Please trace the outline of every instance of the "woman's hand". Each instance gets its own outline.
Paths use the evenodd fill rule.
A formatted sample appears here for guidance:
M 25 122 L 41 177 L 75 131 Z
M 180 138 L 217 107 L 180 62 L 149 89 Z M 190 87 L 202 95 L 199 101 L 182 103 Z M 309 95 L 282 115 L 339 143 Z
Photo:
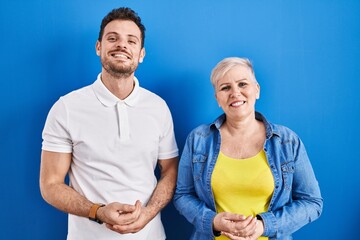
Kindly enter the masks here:
M 255 239 L 257 238 L 251 238 L 252 236 L 256 236 L 257 223 L 257 219 L 251 216 L 245 217 L 244 215 L 225 212 L 223 212 L 216 215 L 213 221 L 213 228 L 215 231 L 219 231 L 224 235 L 232 239 L 246 240 Z
M 264 225 L 262 220 L 256 220 L 256 228 L 254 234 L 245 237 L 243 236 L 235 235 L 230 233 L 224 232 L 222 232 L 223 235 L 231 239 L 232 240 L 255 240 L 259 238 L 263 234 L 264 230 Z

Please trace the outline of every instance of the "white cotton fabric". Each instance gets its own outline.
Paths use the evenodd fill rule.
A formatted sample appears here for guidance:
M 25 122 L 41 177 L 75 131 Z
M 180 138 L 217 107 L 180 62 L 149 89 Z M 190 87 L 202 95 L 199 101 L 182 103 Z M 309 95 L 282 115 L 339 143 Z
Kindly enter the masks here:
M 72 153 L 73 159 L 69 173 L 70 183 L 73 188 L 92 202 L 101 203 L 119 202 L 133 204 L 139 199 L 143 204 L 147 203 L 157 183 L 154 171 L 158 160 L 164 160 L 178 156 L 178 150 L 175 139 L 171 114 L 165 102 L 158 96 L 139 86 L 138 80 L 134 78 L 135 87 L 131 94 L 124 100 L 120 100 L 109 91 L 102 82 L 100 74 L 93 84 L 72 92 L 60 98 L 53 106 L 48 115 L 43 132 L 43 138 L 42 149 L 55 152 Z M 122 235 L 114 232 L 101 225 L 82 217 L 69 215 L 68 240 L 94 239 L 159 240 L 166 239 L 159 213 L 140 233 Z

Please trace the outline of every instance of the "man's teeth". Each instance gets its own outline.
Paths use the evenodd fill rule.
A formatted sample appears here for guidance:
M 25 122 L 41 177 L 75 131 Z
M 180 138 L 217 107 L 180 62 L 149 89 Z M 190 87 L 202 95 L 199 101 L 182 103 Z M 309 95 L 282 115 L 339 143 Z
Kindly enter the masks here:
M 113 54 L 114 57 L 118 58 L 122 58 L 127 59 L 128 57 L 126 55 L 122 54 Z
M 233 103 L 230 105 L 235 107 L 238 106 L 239 106 L 245 103 L 244 101 L 241 101 Z

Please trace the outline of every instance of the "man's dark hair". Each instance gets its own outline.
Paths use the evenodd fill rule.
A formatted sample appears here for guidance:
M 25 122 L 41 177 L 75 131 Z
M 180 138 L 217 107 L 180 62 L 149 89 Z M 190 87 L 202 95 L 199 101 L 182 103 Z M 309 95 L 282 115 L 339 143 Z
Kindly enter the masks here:
M 114 9 L 105 16 L 102 21 L 100 28 L 98 39 L 101 42 L 104 31 L 104 29 L 108 23 L 114 20 L 129 20 L 134 22 L 139 28 L 141 32 L 141 45 L 142 49 L 144 47 L 145 33 L 145 26 L 142 24 L 141 19 L 132 9 L 126 7 L 122 7 L 120 8 Z

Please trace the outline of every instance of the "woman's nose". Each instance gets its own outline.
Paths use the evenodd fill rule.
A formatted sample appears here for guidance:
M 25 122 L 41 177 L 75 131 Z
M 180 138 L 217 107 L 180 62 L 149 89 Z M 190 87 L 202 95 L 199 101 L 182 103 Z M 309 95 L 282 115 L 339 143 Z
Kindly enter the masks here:
M 241 92 L 239 88 L 237 87 L 233 87 L 231 93 L 231 97 L 236 97 L 241 95 Z

